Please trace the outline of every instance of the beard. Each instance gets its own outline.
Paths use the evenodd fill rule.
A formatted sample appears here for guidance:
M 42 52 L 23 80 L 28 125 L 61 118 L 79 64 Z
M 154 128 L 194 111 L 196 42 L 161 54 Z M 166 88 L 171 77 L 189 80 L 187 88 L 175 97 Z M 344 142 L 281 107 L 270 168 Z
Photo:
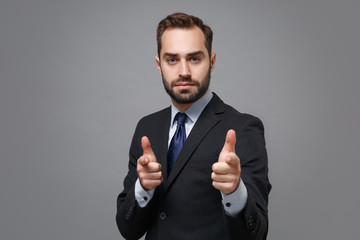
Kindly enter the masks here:
M 171 98 L 176 102 L 180 104 L 188 104 L 193 103 L 200 99 L 207 91 L 209 87 L 210 83 L 211 73 L 210 68 L 207 74 L 201 83 L 198 81 L 194 80 L 191 78 L 179 78 L 175 81 L 172 81 L 169 87 L 169 83 L 162 75 L 163 84 L 166 91 Z M 181 82 L 186 82 L 191 84 L 195 86 L 197 91 L 193 92 L 192 92 L 188 90 L 181 90 L 180 92 L 176 92 L 174 91 L 174 87 Z

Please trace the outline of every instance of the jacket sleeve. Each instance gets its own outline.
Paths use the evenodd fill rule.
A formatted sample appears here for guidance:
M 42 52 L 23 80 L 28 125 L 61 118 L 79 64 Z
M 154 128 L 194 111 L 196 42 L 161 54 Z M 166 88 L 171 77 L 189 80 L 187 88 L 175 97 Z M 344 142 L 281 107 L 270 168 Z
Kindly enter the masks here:
M 142 208 L 139 206 L 135 198 L 135 183 L 138 177 L 136 169 L 137 165 L 137 160 L 142 154 L 141 144 L 140 141 L 141 137 L 138 136 L 137 132 L 136 130 L 132 140 L 129 155 L 129 159 L 128 172 L 125 178 L 123 183 L 124 189 L 119 195 L 117 199 L 117 208 L 116 221 L 120 232 L 125 239 L 139 239 L 145 234 L 147 229 L 150 222 L 149 219 L 151 215 L 151 209 L 152 201 L 150 201 L 146 207 Z
M 267 213 L 268 197 L 271 187 L 268 178 L 268 163 L 264 137 L 264 130 L 262 122 L 258 118 L 252 117 L 237 131 L 241 134 L 237 134 L 236 152 L 240 159 L 241 167 L 241 177 L 248 191 L 248 198 L 245 207 L 238 215 L 234 217 L 227 215 L 225 217 L 226 225 L 232 239 L 244 239 L 259 240 L 266 239 L 268 228 L 268 217 Z

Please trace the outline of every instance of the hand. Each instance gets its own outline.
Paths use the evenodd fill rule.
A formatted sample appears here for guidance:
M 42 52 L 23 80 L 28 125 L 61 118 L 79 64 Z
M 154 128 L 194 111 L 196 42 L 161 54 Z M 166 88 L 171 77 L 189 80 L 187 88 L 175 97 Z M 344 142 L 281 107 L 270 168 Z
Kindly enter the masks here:
M 213 171 L 211 177 L 213 181 L 213 186 L 224 194 L 230 194 L 234 192 L 238 187 L 240 183 L 241 170 L 240 159 L 235 153 L 236 134 L 234 130 L 229 130 L 227 133 L 225 143 L 222 150 L 219 155 L 218 162 L 214 163 L 212 167 Z
M 154 189 L 159 185 L 161 184 L 163 180 L 162 175 L 162 171 L 161 173 L 162 166 L 157 162 L 156 157 L 151 147 L 151 145 L 149 140 L 145 135 L 141 140 L 143 152 L 143 155 L 138 159 L 137 164 L 137 172 L 139 177 L 140 183 L 144 190 L 149 191 Z

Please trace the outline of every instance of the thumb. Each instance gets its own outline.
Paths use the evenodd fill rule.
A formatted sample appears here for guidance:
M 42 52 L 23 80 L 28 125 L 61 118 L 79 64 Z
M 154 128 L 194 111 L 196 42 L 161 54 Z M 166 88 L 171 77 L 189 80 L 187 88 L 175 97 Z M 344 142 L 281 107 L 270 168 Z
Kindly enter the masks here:
M 236 135 L 235 131 L 231 129 L 227 132 L 227 133 L 224 146 L 223 147 L 222 152 L 235 152 Z
M 233 167 L 236 167 L 239 163 L 240 165 L 240 163 L 239 159 L 240 160 L 237 155 L 233 152 L 229 153 L 225 156 L 225 162 L 229 165 Z
M 154 155 L 153 151 L 151 147 L 151 146 L 150 142 L 148 138 L 149 137 L 143 136 L 141 140 L 143 152 L 144 155 Z

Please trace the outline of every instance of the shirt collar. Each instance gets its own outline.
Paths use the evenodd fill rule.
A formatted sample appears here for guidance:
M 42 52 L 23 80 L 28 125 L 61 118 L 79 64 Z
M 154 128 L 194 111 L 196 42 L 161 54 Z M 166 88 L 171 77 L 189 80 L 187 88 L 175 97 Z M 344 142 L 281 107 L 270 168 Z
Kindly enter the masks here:
M 200 115 L 208 103 L 209 103 L 213 96 L 213 94 L 208 88 L 208 91 L 198 100 L 187 109 L 183 112 L 188 116 L 188 119 L 185 121 L 190 121 L 193 123 L 195 123 L 198 119 Z M 177 113 L 181 111 L 177 108 L 171 103 L 171 127 L 174 123 L 174 119 Z

